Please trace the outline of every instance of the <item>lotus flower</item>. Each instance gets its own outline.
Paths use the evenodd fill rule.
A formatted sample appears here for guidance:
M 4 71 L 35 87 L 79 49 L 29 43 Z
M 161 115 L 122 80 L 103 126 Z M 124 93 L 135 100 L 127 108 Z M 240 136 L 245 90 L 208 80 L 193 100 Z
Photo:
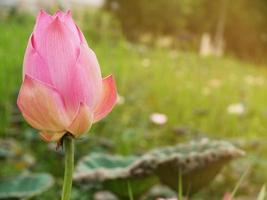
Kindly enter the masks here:
M 71 12 L 66 13 L 59 11 L 52 16 L 42 11 L 38 15 L 33 32 L 30 37 L 24 58 L 23 69 L 23 82 L 18 97 L 17 104 L 25 119 L 32 127 L 39 130 L 42 137 L 48 141 L 59 141 L 67 132 L 77 137 L 89 130 L 92 124 L 104 118 L 112 109 L 116 101 L 117 95 L 115 83 L 112 75 L 102 79 L 101 73 L 97 58 L 95 54 L 89 47 L 82 33 L 75 24 L 71 16 Z

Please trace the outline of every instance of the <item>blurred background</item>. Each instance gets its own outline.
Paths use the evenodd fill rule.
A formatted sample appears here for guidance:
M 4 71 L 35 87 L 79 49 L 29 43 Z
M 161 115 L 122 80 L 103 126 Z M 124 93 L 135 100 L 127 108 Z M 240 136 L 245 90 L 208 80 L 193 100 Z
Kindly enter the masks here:
M 88 152 L 103 151 L 126 155 L 143 153 L 147 150 L 158 147 L 206 137 L 229 140 L 247 151 L 246 157 L 235 162 L 224 170 L 222 175 L 217 177 L 214 183 L 196 195 L 195 199 L 204 199 L 212 195 L 215 199 L 220 199 L 226 191 L 231 191 L 247 168 L 251 169 L 240 187 L 239 193 L 240 199 L 254 199 L 267 179 L 267 147 L 266 143 L 267 115 L 267 0 L 220 0 L 216 1 L 210 0 L 85 0 L 0 0 L 0 157 L 8 157 L 5 152 L 10 151 L 17 156 L 6 159 L 1 159 L 0 176 L 14 175 L 24 170 L 35 172 L 51 172 L 56 179 L 55 186 L 38 199 L 50 199 L 59 194 L 63 175 L 63 157 L 61 151 L 55 151 L 56 144 L 48 144 L 42 141 L 36 131 L 25 123 L 16 105 L 16 99 L 20 87 L 23 57 L 27 42 L 33 28 L 38 10 L 43 9 L 52 14 L 59 9 L 72 11 L 72 15 L 84 34 L 90 47 L 96 52 L 104 75 L 113 73 L 116 79 L 119 96 L 117 105 L 109 116 L 93 126 L 89 134 L 78 140 L 76 155 L 77 160 Z M 80 188 L 75 188 L 75 199 L 82 199 Z

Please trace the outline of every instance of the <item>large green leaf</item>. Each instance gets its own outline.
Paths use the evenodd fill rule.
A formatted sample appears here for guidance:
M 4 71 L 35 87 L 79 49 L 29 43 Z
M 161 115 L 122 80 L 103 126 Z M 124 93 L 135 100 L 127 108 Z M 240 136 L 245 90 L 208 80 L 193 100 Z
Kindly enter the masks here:
M 101 184 L 103 188 L 109 190 L 121 198 L 121 199 L 128 198 L 128 189 L 131 189 L 135 198 L 139 196 L 149 189 L 153 185 L 157 182 L 157 178 L 153 174 L 150 167 L 149 168 L 144 158 L 143 160 L 135 156 L 114 156 L 106 154 L 98 153 L 94 153 L 84 158 L 78 163 L 74 177 L 75 181 L 84 183 L 92 183 L 97 182 Z
M 157 150 L 152 151 L 149 153 L 159 158 L 158 160 L 155 171 L 161 182 L 174 190 L 177 190 L 179 177 L 181 177 L 182 181 L 183 193 L 186 194 L 192 194 L 196 192 L 203 187 L 210 183 L 225 165 L 233 159 L 241 156 L 245 153 L 230 143 L 225 141 L 213 141 L 206 139 L 200 141 L 196 142 L 191 142 L 185 145 L 184 144 L 171 147 L 162 148 Z
M 52 186 L 54 182 L 53 178 L 51 175 L 47 174 L 31 174 L 29 175 L 21 175 L 16 177 L 6 178 L 0 179 L 0 199 L 19 198 L 26 198 L 36 196 L 42 193 Z

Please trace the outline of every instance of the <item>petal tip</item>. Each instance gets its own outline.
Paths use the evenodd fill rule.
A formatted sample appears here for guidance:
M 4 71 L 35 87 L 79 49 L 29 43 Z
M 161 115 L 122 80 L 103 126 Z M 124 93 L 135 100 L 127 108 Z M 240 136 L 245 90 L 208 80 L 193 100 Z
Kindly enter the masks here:
M 39 12 L 39 16 L 41 17 L 42 16 L 51 16 L 43 9 L 42 8 Z
M 57 10 L 53 16 L 53 17 L 57 18 L 55 17 L 60 17 L 60 18 L 64 16 L 65 14 L 66 16 L 66 13 L 60 10 Z
M 67 10 L 66 14 L 69 16 L 72 16 L 71 10 Z
M 107 81 L 108 85 L 112 90 L 110 91 L 113 91 L 115 94 L 115 96 L 113 97 L 117 98 L 117 89 L 115 79 L 113 75 L 114 74 L 111 74 L 109 75 L 102 80 L 105 81 L 103 80 Z
M 62 29 L 62 22 L 59 16 L 56 16 L 52 21 L 50 25 L 49 26 L 53 31 L 55 30 L 59 30 L 58 31 Z
M 44 9 L 41 9 L 38 14 L 37 19 L 37 21 L 35 22 L 39 23 L 42 17 L 43 18 L 50 18 L 51 16 L 51 15 L 47 13 Z
M 22 86 L 25 84 L 29 84 L 33 83 L 33 78 L 27 74 L 26 75 L 25 73 L 23 82 Z
M 81 102 L 77 112 L 73 120 L 67 129 L 74 137 L 78 137 L 82 134 L 86 133 L 91 128 L 92 122 L 92 113 L 86 103 L 83 103 Z
M 49 25 L 52 30 L 55 31 L 53 30 L 60 31 L 64 31 L 64 30 L 68 32 L 69 32 L 71 31 L 67 28 L 66 23 L 67 22 L 63 20 L 65 20 L 63 16 L 55 16 L 52 21 L 50 25 Z
M 61 21 L 60 20 L 60 16 L 57 15 L 53 21 L 55 23 L 60 23 Z
M 112 74 L 108 75 L 108 76 L 103 79 L 105 79 L 109 82 L 111 82 L 115 83 L 115 80 L 113 74 Z

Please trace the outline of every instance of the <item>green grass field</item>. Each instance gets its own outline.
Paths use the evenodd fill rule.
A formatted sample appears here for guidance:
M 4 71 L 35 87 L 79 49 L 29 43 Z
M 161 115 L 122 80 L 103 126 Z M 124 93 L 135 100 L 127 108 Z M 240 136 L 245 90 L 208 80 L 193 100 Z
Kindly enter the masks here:
M 113 151 L 122 154 L 141 153 L 148 149 L 164 145 L 168 145 L 193 138 L 202 137 L 220 138 L 237 141 L 246 142 L 256 141 L 261 145 L 259 150 L 254 151 L 251 155 L 260 156 L 265 152 L 265 138 L 267 134 L 267 69 L 263 66 L 256 66 L 228 58 L 199 57 L 196 53 L 192 53 L 166 49 L 147 47 L 140 44 L 131 44 L 122 39 L 115 39 L 96 40 L 90 37 L 91 32 L 85 32 L 86 37 L 89 44 L 96 53 L 102 68 L 103 75 L 114 74 L 118 88 L 118 92 L 122 100 L 108 117 L 99 123 L 93 126 L 90 135 L 94 137 L 108 138 L 114 146 Z M 1 138 L 14 137 L 9 132 L 11 125 L 11 114 L 16 101 L 16 95 L 20 87 L 23 56 L 27 41 L 32 29 L 34 21 L 30 18 L 18 18 L 0 21 L 0 96 Z M 36 146 L 32 142 L 30 147 L 35 147 L 34 151 L 28 147 L 27 151 L 35 155 L 38 165 L 32 171 L 49 171 L 62 164 L 60 160 L 54 161 L 57 155 L 51 155 L 45 163 L 40 157 L 46 154 L 47 149 L 44 142 L 38 141 Z M 168 118 L 167 124 L 161 126 L 151 123 L 150 116 L 154 112 L 164 113 Z M 238 103 L 244 107 L 244 113 L 239 115 L 228 113 L 229 105 Z M 83 142 L 77 157 L 89 150 L 94 142 L 90 141 L 89 143 Z M 26 140 L 22 131 L 15 136 L 22 142 Z M 53 171 L 56 177 L 62 177 L 62 170 L 58 169 Z M 257 179 L 257 190 L 264 183 L 262 179 Z M 234 184 L 232 186 L 221 190 L 233 190 Z M 86 30 L 84 23 L 81 30 Z

